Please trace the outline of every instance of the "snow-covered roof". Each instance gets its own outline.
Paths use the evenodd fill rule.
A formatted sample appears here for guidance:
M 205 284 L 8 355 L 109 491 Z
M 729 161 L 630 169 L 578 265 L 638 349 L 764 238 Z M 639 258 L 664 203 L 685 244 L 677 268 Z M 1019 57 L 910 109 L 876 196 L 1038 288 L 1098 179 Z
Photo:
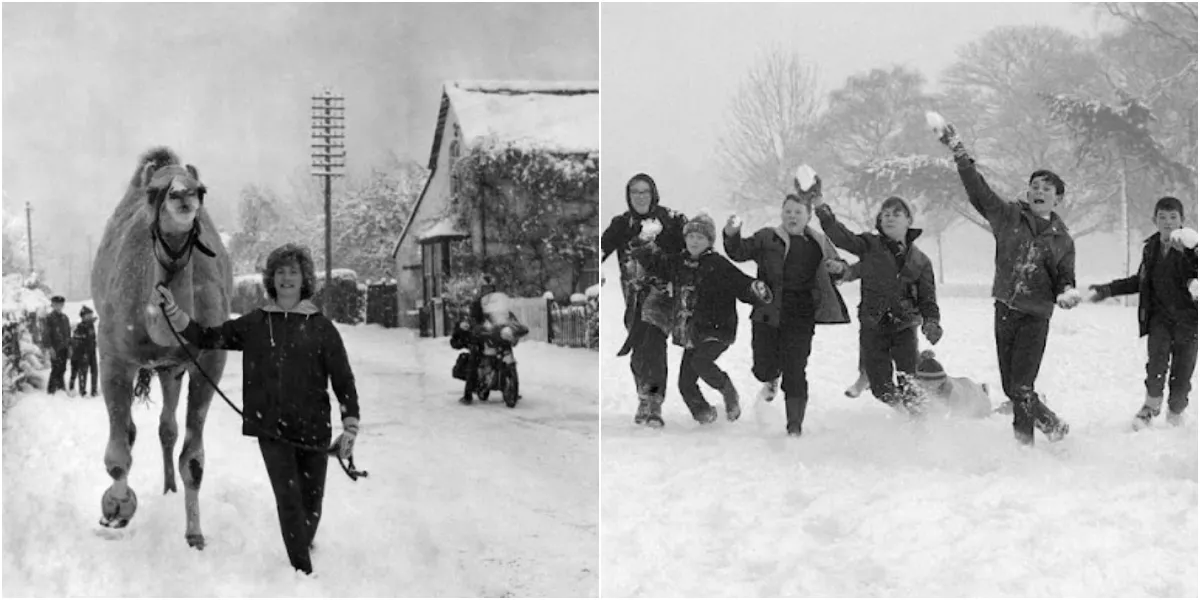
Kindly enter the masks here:
M 599 83 L 590 82 L 462 81 L 444 83 L 444 94 L 457 115 L 464 142 L 468 145 L 488 138 L 525 147 L 566 154 L 598 152 L 600 129 Z
M 466 237 L 467 234 L 458 229 L 456 223 L 456 219 L 452 216 L 446 216 L 434 222 L 422 231 L 417 238 L 418 242 L 421 243 L 430 240 L 442 238 L 459 238 Z

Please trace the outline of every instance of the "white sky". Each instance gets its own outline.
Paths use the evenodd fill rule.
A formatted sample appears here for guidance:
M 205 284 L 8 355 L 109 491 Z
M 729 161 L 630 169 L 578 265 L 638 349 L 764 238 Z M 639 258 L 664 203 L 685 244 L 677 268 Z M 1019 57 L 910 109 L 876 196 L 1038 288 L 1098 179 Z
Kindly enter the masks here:
M 427 162 L 444 79 L 596 80 L 599 76 L 598 7 L 594 4 L 512 5 L 488 4 L 3 4 L 3 187 L 8 203 L 34 203 L 34 237 L 47 246 L 84 256 L 88 234 L 98 242 L 109 214 L 121 197 L 141 151 L 165 143 L 198 168 L 211 193 L 206 197 L 220 226 L 233 229 L 239 190 L 247 183 L 265 183 L 286 194 L 288 179 L 309 165 L 309 98 L 327 83 L 346 96 L 348 167 L 365 171 L 392 151 Z
M 1039 3 L 1011 4 L 957 3 L 917 4 L 906 3 L 684 4 L 644 4 L 606 3 L 601 6 L 602 34 L 602 218 L 606 221 L 625 209 L 624 184 L 639 170 L 655 177 L 665 205 L 692 213 L 695 209 L 722 206 L 724 192 L 713 159 L 727 108 L 742 79 L 764 50 L 773 45 L 794 50 L 817 66 L 823 93 L 841 86 L 851 74 L 900 63 L 920 70 L 931 84 L 956 59 L 956 49 L 983 36 L 990 29 L 1004 25 L 1052 25 L 1080 35 L 1095 34 L 1101 25 L 1093 8 L 1076 4 Z M 713 217 L 723 222 L 725 214 L 719 211 Z

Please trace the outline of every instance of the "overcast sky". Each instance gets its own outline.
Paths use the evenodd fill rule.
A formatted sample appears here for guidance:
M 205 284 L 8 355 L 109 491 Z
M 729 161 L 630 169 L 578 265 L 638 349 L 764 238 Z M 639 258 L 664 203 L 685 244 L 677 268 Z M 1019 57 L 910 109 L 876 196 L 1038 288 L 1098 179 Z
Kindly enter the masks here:
M 1013 4 L 953 3 L 923 4 L 896 3 L 880 4 L 654 4 L 605 3 L 601 6 L 603 56 L 602 71 L 602 140 L 604 159 L 602 171 L 602 213 L 606 220 L 624 209 L 624 183 L 639 170 L 654 176 L 667 206 L 688 210 L 720 206 L 723 192 L 713 159 L 727 108 L 743 77 L 763 51 L 773 45 L 795 51 L 816 65 L 823 92 L 840 87 L 850 75 L 897 63 L 916 68 L 934 85 L 941 71 L 956 59 L 956 48 L 980 38 L 992 28 L 1005 25 L 1052 25 L 1077 34 L 1094 34 L 1102 25 L 1091 8 L 1068 4 L 1035 3 Z
M 231 226 L 239 190 L 247 183 L 264 183 L 286 192 L 286 181 L 309 165 L 309 98 L 327 84 L 346 96 L 348 164 L 364 171 L 391 151 L 427 162 L 443 79 L 597 80 L 599 76 L 598 6 L 594 4 L 3 4 L 3 187 L 7 203 L 33 202 L 35 238 L 46 245 L 84 253 L 87 234 L 98 242 L 106 219 L 122 196 L 139 154 L 153 145 L 167 144 L 201 171 L 219 226 Z

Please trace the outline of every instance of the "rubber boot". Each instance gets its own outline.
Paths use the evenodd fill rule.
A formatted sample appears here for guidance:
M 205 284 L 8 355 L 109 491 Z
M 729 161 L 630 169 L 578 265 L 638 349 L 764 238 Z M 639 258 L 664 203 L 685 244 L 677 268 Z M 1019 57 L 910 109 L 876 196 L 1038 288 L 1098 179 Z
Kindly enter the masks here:
M 1133 427 L 1135 431 L 1149 426 L 1153 418 L 1160 414 L 1163 401 L 1163 396 L 1154 397 L 1147 392 L 1144 403 L 1135 416 L 1133 423 Z
M 664 398 L 662 395 L 655 394 L 647 395 L 647 412 L 646 425 L 653 428 L 661 428 L 666 426 L 661 414 L 661 409 Z
M 789 396 L 785 398 L 787 418 L 787 431 L 789 436 L 800 436 L 802 431 L 802 426 L 805 416 L 808 398 L 800 396 Z
M 741 414 L 740 402 L 739 395 L 731 379 L 727 379 L 725 385 L 720 391 L 724 401 L 727 420 L 731 422 L 737 421 Z

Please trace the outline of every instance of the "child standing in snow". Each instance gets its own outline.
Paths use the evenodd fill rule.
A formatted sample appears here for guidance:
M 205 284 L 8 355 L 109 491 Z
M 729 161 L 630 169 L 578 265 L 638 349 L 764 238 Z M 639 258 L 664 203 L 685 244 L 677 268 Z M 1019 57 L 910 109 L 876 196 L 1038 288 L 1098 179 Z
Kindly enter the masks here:
M 97 362 L 96 349 L 95 313 L 90 307 L 84 306 L 80 313 L 81 321 L 76 326 L 72 335 L 71 348 L 71 372 L 68 393 L 73 393 L 77 379 L 80 397 L 87 395 L 87 389 L 86 380 L 90 371 L 91 377 L 91 396 L 96 397 L 98 393 L 97 384 Z
M 282 536 L 292 567 L 306 574 L 312 573 L 311 550 L 322 512 L 329 452 L 335 452 L 343 459 L 351 458 L 359 425 L 359 405 L 354 376 L 342 339 L 333 322 L 310 301 L 317 285 L 312 260 L 306 248 L 287 243 L 269 254 L 262 276 L 271 304 L 212 328 L 200 326 L 178 307 L 166 286 L 156 287 L 171 325 L 184 339 L 200 348 L 243 351 L 243 434 L 257 439 L 275 497 Z M 327 389 L 331 383 L 339 404 L 343 431 L 330 446 L 332 435 L 330 398 Z
M 818 180 L 815 185 L 797 182 L 797 194 L 789 194 L 782 203 L 780 226 L 764 227 L 747 239 L 740 236 L 741 224 L 736 215 L 731 216 L 724 229 L 724 248 L 730 259 L 737 262 L 752 260 L 758 264 L 758 276 L 772 292 L 772 300 L 752 310 L 753 374 L 764 385 L 759 397 L 763 402 L 773 400 L 781 378 L 786 404 L 788 436 L 800 436 L 808 402 L 807 365 L 816 324 L 840 324 L 849 322 L 848 311 L 834 284 L 834 276 L 844 271 L 845 263 L 827 238 L 809 225 L 814 197 L 821 196 Z
M 59 390 L 66 390 L 65 377 L 69 356 L 71 329 L 69 318 L 62 310 L 65 304 L 65 297 L 58 295 L 51 298 L 51 312 L 45 317 L 44 346 L 47 350 L 51 363 L 51 371 L 46 392 L 52 395 Z
M 620 262 L 621 284 L 626 306 L 623 322 L 629 334 L 617 356 L 632 353 L 630 363 L 639 400 L 634 423 L 654 427 L 662 427 L 661 408 L 668 378 L 666 337 L 670 332 L 670 315 L 671 299 L 667 283 L 650 273 L 643 261 L 649 256 L 677 254 L 684 249 L 682 228 L 688 221 L 684 215 L 661 206 L 656 184 L 648 174 L 640 173 L 629 179 L 625 191 L 629 210 L 613 218 L 601 236 L 602 262 L 615 251 Z M 639 248 L 644 249 L 636 255 L 633 251 Z
M 831 208 L 823 202 L 816 204 L 816 212 L 823 229 L 834 245 L 859 257 L 858 272 L 861 278 L 862 293 L 858 311 L 860 361 L 868 376 L 872 393 L 886 405 L 916 414 L 921 411 L 920 395 L 913 392 L 909 379 L 916 371 L 918 356 L 918 326 L 931 344 L 936 344 L 942 336 L 932 265 L 927 256 L 912 244 L 923 230 L 913 228 L 912 208 L 901 197 L 891 196 L 884 201 L 876 218 L 876 232 L 854 234 L 838 221 Z M 898 381 L 893 381 L 893 364 L 900 373 Z
M 1092 301 L 1097 302 L 1112 296 L 1139 294 L 1138 322 L 1140 336 L 1148 336 L 1147 346 L 1148 354 L 1145 402 L 1134 418 L 1134 429 L 1146 426 L 1160 413 L 1163 400 L 1164 380 L 1169 372 L 1168 424 L 1178 425 L 1186 408 L 1197 357 L 1197 306 L 1196 297 L 1197 259 L 1197 234 L 1195 230 L 1183 227 L 1184 209 L 1182 202 L 1175 197 L 1163 197 L 1155 204 L 1154 219 L 1158 231 L 1146 239 L 1141 262 L 1137 274 L 1088 288 L 1093 291 Z
M 741 413 L 738 393 L 731 379 L 715 362 L 735 341 L 738 322 L 736 300 L 752 304 L 770 303 L 770 291 L 763 282 L 755 280 L 744 274 L 727 259 L 713 251 L 716 231 L 714 222 L 707 214 L 701 213 L 690 220 L 684 228 L 686 250 L 679 254 L 662 257 L 650 263 L 653 270 L 672 285 L 674 296 L 674 317 L 672 335 L 675 344 L 685 349 L 679 368 L 678 389 L 693 417 L 700 423 L 710 423 L 716 419 L 718 413 L 705 399 L 698 384 L 699 378 L 722 394 L 727 420 L 736 422 Z
M 994 326 L 1001 379 L 1005 394 L 1013 404 L 1013 434 L 1022 444 L 1033 444 L 1035 425 L 1053 442 L 1068 434 L 1069 426 L 1046 406 L 1034 388 L 1044 353 L 1050 320 L 1055 304 L 1064 309 L 1075 308 L 1082 298 L 1075 288 L 1075 251 L 1073 239 L 1054 209 L 1063 198 L 1066 186 L 1059 176 L 1049 170 L 1037 170 L 1031 174 L 1025 201 L 1010 203 L 996 194 L 977 170 L 973 159 L 951 125 L 931 112 L 928 121 L 940 141 L 951 150 L 970 203 L 989 223 L 996 242 L 995 270 L 992 294 L 995 300 Z

